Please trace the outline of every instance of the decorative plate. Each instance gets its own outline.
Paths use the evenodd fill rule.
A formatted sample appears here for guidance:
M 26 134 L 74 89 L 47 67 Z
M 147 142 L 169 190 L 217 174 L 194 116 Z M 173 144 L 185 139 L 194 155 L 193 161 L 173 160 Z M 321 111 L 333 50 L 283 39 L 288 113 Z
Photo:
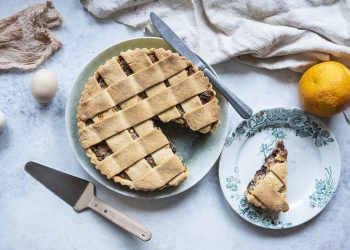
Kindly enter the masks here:
M 213 133 L 205 135 L 193 132 L 176 124 L 169 123 L 162 128 L 166 133 L 170 140 L 175 144 L 178 154 L 189 168 L 190 173 L 188 179 L 175 188 L 170 187 L 163 190 L 147 192 L 131 190 L 105 178 L 94 166 L 86 155 L 79 141 L 76 116 L 77 108 L 81 93 L 88 79 L 97 69 L 101 65 L 107 60 L 123 51 L 130 49 L 143 48 L 163 48 L 173 50 L 162 38 L 138 38 L 119 43 L 107 49 L 98 55 L 84 67 L 74 84 L 67 102 L 66 113 L 66 127 L 70 143 L 77 158 L 82 167 L 97 181 L 108 188 L 114 191 L 131 197 L 144 198 L 161 198 L 171 196 L 182 192 L 190 188 L 202 179 L 210 170 L 218 158 L 223 147 L 228 131 L 229 116 L 228 111 L 228 104 L 224 97 L 217 92 L 217 96 L 221 109 L 221 125 Z M 215 73 L 211 67 L 202 60 L 207 67 Z
M 260 227 L 275 229 L 290 228 L 301 224 L 311 219 L 323 210 L 334 194 L 338 184 L 341 170 L 341 163 L 340 152 L 335 137 L 321 121 L 297 108 L 274 108 L 261 111 L 255 114 L 251 118 L 240 123 L 229 135 L 226 139 L 219 166 L 219 177 L 221 188 L 231 207 L 244 219 Z M 265 158 L 272 150 L 277 140 L 283 140 L 288 151 L 287 174 L 287 198 L 289 205 L 289 211 L 278 213 L 267 212 L 247 203 L 245 196 L 245 189 L 257 170 L 261 167 Z

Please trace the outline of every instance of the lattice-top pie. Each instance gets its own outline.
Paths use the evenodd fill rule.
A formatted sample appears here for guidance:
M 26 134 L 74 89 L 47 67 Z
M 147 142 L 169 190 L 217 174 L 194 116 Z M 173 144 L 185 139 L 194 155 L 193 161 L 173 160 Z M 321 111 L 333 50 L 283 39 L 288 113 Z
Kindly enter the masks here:
M 257 171 L 253 179 L 248 185 L 246 192 L 246 196 L 248 201 L 254 205 L 261 208 L 274 211 L 281 211 L 286 212 L 289 208 L 288 203 L 286 200 L 286 194 L 287 184 L 286 179 L 287 171 L 286 167 L 288 151 L 284 147 L 283 141 L 278 141 L 270 155 L 266 157 L 265 161 L 261 169 Z
M 175 186 L 185 180 L 188 175 L 188 170 L 166 136 L 154 121 L 166 122 L 174 121 L 188 127 L 192 130 L 207 133 L 211 131 L 219 124 L 220 110 L 216 96 L 209 81 L 200 70 L 184 57 L 170 51 L 162 49 L 136 49 L 124 52 L 117 56 L 112 58 L 98 68 L 94 75 L 90 78 L 81 96 L 77 113 L 80 141 L 82 146 L 98 170 L 109 179 L 137 190 L 153 190 L 171 186 Z

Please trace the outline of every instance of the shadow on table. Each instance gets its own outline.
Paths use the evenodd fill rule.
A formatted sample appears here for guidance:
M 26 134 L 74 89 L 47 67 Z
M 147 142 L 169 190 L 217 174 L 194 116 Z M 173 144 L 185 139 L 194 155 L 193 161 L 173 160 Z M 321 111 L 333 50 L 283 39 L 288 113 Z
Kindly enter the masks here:
M 191 188 L 188 190 L 179 194 L 169 197 L 158 199 L 143 199 L 131 197 L 127 197 L 110 190 L 103 188 L 100 184 L 96 184 L 97 190 L 102 190 L 108 198 L 110 203 L 115 205 L 116 207 L 121 204 L 131 207 L 142 212 L 152 212 L 157 211 L 166 210 L 171 207 L 175 207 L 180 205 L 188 200 L 192 196 L 195 191 L 196 187 Z
M 255 74 L 257 73 L 261 75 L 265 75 L 276 80 L 276 82 L 280 82 L 286 84 L 297 84 L 302 74 L 286 69 L 270 70 L 262 68 L 259 68 L 249 65 L 238 62 L 236 59 L 233 58 L 225 62 L 215 65 L 214 68 L 218 75 L 224 74 L 228 74 L 240 75 L 244 76 L 248 79 L 250 74 Z M 240 84 L 246 84 L 243 82 L 235 82 L 236 87 L 239 87 Z
M 9 129 L 8 126 L 5 125 L 4 129 L 2 130 L 4 131 L 0 131 L 0 154 L 4 149 L 8 148 L 10 141 L 9 137 L 10 137 Z
M 287 237 L 301 232 L 312 226 L 313 224 L 317 223 L 318 218 L 319 218 L 326 208 L 322 211 L 314 218 L 310 219 L 309 221 L 302 224 L 301 225 L 290 228 L 284 229 L 271 229 L 259 227 L 246 221 L 238 215 L 234 213 L 230 207 L 229 206 L 226 212 L 227 214 L 228 212 L 228 217 L 236 217 L 231 219 L 235 220 L 233 221 L 240 223 L 240 228 L 241 226 L 243 230 L 246 230 L 259 236 L 274 238 Z
M 319 218 L 319 216 L 299 226 L 287 229 L 276 230 L 263 228 L 254 225 L 246 221 L 233 211 L 225 199 L 220 187 L 218 176 L 217 162 L 212 170 L 203 178 L 208 180 L 203 180 L 199 183 L 185 192 L 179 194 L 171 197 L 150 200 L 127 197 L 104 188 L 100 184 L 96 184 L 97 189 L 102 191 L 100 198 L 108 197 L 107 202 L 117 209 L 122 206 L 124 207 L 123 211 L 127 214 L 127 207 L 137 210 L 141 213 L 156 213 L 159 211 L 171 209 L 189 202 L 195 202 L 194 197 L 204 189 L 203 185 L 211 185 L 217 195 L 216 203 L 220 206 L 222 212 L 221 216 L 223 216 L 230 222 L 233 229 L 238 230 L 263 237 L 276 238 L 286 237 L 300 233 L 315 224 Z M 119 235 L 131 249 L 136 249 L 143 246 L 145 243 L 140 240 L 138 240 L 133 236 L 110 222 L 106 222 L 106 220 L 100 216 L 96 215 L 96 219 L 102 223 L 106 223 L 108 230 L 116 230 L 116 235 Z M 139 221 L 147 226 L 147 220 Z M 156 232 L 153 231 L 155 239 L 157 236 Z M 327 210 L 328 206 L 323 211 Z
M 329 206 L 322 210 L 317 216 L 302 224 L 291 228 L 283 229 L 273 229 L 263 228 L 255 225 L 245 220 L 236 213 L 230 206 L 225 199 L 224 195 L 222 193 L 221 196 L 222 203 L 227 203 L 227 206 L 222 206 L 226 217 L 231 220 L 234 227 L 239 227 L 240 230 L 246 231 L 253 234 L 264 237 L 276 238 L 283 237 L 287 237 L 292 235 L 297 234 L 305 230 L 315 224 L 319 218 L 325 210 L 329 209 Z
M 152 228 L 149 228 L 147 221 L 147 214 L 153 214 L 158 212 L 167 210 L 172 209 L 175 207 L 180 206 L 187 202 L 191 201 L 191 197 L 198 191 L 196 187 L 191 188 L 185 192 L 178 194 L 174 196 L 165 198 L 157 199 L 142 199 L 131 197 L 127 197 L 105 188 L 98 183 L 95 182 L 96 188 L 99 192 L 98 196 L 103 200 L 104 200 L 113 207 L 120 210 L 128 216 L 142 224 L 147 228 L 151 230 L 153 234 L 151 241 L 155 241 L 159 235 L 156 231 L 152 231 Z M 115 230 L 116 236 L 120 238 L 128 247 L 128 249 L 137 249 L 142 248 L 146 246 L 145 244 L 150 244 L 137 239 L 137 238 L 126 231 L 117 226 L 113 223 L 96 214 L 95 218 L 98 222 L 106 224 L 107 230 Z M 138 211 L 134 213 L 140 214 L 139 219 L 129 214 L 127 208 L 129 208 Z

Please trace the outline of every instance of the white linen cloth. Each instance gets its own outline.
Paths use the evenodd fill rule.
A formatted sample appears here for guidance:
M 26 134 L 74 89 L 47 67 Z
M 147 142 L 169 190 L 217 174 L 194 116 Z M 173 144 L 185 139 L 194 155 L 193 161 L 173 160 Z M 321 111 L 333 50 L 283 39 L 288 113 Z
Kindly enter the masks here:
M 81 0 L 82 4 L 94 15 L 99 18 L 111 18 L 117 21 L 142 30 L 148 29 L 155 34 L 154 28 L 150 24 L 149 13 L 152 11 L 159 15 L 191 48 L 211 64 L 219 63 L 234 57 L 242 62 L 259 67 L 274 69 L 289 68 L 295 71 L 302 72 L 311 65 L 323 61 L 330 60 L 332 55 L 343 60 L 350 58 L 350 0 L 339 1 L 333 0 L 250 0 L 183 0 L 173 1 L 161 0 L 157 1 L 143 0 Z
M 81 0 L 82 4 L 94 15 L 99 18 L 111 18 L 124 24 L 156 34 L 156 32 L 150 22 L 149 14 L 152 10 L 163 19 L 191 48 L 205 59 L 209 64 L 216 64 L 232 58 L 254 66 L 270 69 L 280 69 L 287 68 L 299 72 L 303 72 L 313 64 L 334 59 L 350 66 L 350 0 L 238 0 L 181 0 L 175 1 L 163 0 Z M 345 114 L 350 118 L 350 108 Z

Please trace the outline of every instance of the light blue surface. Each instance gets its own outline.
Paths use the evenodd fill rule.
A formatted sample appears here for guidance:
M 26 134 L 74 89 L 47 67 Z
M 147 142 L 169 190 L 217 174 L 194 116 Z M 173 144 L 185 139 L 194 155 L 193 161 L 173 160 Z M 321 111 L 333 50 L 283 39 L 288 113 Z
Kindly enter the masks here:
M 286 231 L 274 231 L 258 228 L 243 220 L 235 213 L 227 203 L 221 192 L 218 180 L 217 168 L 213 168 L 205 178 L 193 188 L 174 197 L 158 200 L 139 200 L 119 195 L 97 184 L 97 194 L 112 205 L 150 228 L 153 234 L 152 241 L 143 243 L 109 223 L 91 211 L 87 211 L 77 214 L 71 208 L 57 198 L 24 172 L 24 164 L 29 160 L 34 160 L 87 179 L 92 180 L 75 159 L 67 138 L 64 123 L 64 115 L 67 98 L 75 80 L 84 65 L 102 51 L 120 41 L 144 35 L 140 31 L 136 31 L 114 22 L 97 20 L 81 7 L 79 1 L 53 1 L 64 19 L 63 26 L 55 31 L 54 35 L 62 41 L 63 48 L 41 66 L 54 70 L 57 74 L 59 83 L 57 95 L 51 104 L 44 106 L 37 104 L 30 93 L 30 80 L 33 72 L 24 72 L 0 73 L 0 109 L 6 114 L 8 123 L 5 130 L 0 136 L 0 223 L 1 227 L 0 240 L 0 249 L 155 249 L 271 249 L 271 245 L 275 249 L 349 249 L 350 221 L 350 127 L 346 124 L 342 113 L 325 121 L 335 135 L 340 147 L 342 158 L 342 172 L 338 188 L 334 197 L 321 214 L 308 223 Z M 300 106 L 297 93 L 297 85 L 300 75 L 287 70 L 279 71 L 270 71 L 257 69 L 237 63 L 232 60 L 214 67 L 222 80 L 256 111 L 273 106 Z M 0 0 L 0 18 L 5 17 L 27 6 L 29 1 L 10 1 Z M 240 122 L 238 115 L 232 112 L 232 128 Z

